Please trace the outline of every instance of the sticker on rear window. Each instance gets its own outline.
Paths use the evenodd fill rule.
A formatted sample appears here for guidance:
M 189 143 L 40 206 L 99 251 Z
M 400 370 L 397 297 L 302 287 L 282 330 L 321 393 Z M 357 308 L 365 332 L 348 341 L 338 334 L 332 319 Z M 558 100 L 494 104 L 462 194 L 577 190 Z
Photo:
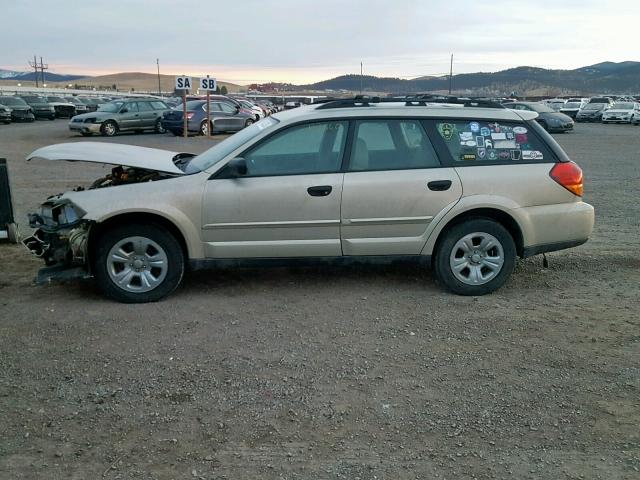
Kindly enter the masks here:
M 542 152 L 535 150 L 523 150 L 522 153 L 522 159 L 525 160 L 542 160 L 543 156 Z

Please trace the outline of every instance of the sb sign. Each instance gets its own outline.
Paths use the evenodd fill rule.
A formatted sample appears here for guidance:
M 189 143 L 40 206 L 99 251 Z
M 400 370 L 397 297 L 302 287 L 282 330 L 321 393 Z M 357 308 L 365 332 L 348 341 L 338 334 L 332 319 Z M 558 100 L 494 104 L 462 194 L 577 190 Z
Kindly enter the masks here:
M 200 78 L 200 83 L 199 87 L 201 90 L 208 91 L 215 91 L 217 87 L 217 84 L 216 79 L 207 77 L 202 77 L 204 78 Z
M 182 76 L 180 77 L 176 77 L 175 85 L 175 89 L 178 90 L 190 90 L 192 87 L 192 81 L 190 77 L 186 77 Z

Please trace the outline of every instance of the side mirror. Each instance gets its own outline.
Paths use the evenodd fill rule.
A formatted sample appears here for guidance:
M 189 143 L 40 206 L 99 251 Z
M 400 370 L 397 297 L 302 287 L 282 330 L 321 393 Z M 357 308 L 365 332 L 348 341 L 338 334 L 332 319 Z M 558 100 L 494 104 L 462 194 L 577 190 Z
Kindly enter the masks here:
M 241 157 L 236 157 L 229 162 L 226 167 L 228 178 L 236 178 L 247 175 L 247 167 L 246 160 Z

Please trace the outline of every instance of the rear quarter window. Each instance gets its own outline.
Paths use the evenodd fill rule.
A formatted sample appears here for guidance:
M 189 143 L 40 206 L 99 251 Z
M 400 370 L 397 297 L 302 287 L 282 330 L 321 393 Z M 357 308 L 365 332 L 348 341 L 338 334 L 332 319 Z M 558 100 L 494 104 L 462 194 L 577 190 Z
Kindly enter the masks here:
M 529 163 L 541 163 L 556 162 L 557 158 L 529 123 L 486 120 L 467 120 L 436 120 L 435 125 L 435 134 L 450 156 L 453 164 L 458 165 L 476 165 L 482 163 L 502 164 Z

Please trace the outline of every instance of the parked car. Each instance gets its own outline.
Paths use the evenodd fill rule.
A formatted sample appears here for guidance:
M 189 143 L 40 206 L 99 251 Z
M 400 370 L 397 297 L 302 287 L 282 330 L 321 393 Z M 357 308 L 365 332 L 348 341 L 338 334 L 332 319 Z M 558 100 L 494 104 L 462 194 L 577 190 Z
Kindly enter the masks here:
M 574 126 L 573 120 L 568 116 L 555 111 L 549 107 L 537 102 L 514 102 L 510 103 L 506 103 L 503 105 L 507 108 L 518 110 L 530 111 L 538 113 L 537 122 L 546 130 L 550 132 L 565 132 L 573 130 Z
M 588 103 L 599 104 L 604 104 L 608 107 L 609 106 L 613 103 L 613 100 L 609 97 L 594 97 L 590 98 Z
M 45 100 L 54 107 L 56 116 L 58 118 L 72 118 L 76 113 L 76 109 L 74 104 L 65 99 L 61 97 L 53 96 L 45 96 Z
M 212 128 L 211 133 L 230 132 L 236 132 L 254 123 L 254 118 L 253 114 L 244 112 L 238 107 L 226 102 L 216 100 L 210 103 L 210 122 L 205 121 L 207 117 L 206 110 L 206 100 L 193 100 L 186 103 L 187 111 L 188 133 L 204 135 L 208 135 L 208 128 Z M 170 109 L 163 114 L 162 124 L 163 128 L 177 136 L 183 135 L 184 129 L 184 120 L 183 109 Z
M 559 111 L 573 119 L 575 119 L 580 109 L 584 107 L 587 103 L 589 99 L 579 98 L 569 98 Z
M 4 123 L 5 124 L 9 124 L 11 123 L 12 115 L 12 109 L 0 103 L 0 122 Z
M 99 106 L 103 104 L 108 103 L 101 99 L 96 97 L 77 97 L 78 99 L 87 105 L 88 112 L 92 112 L 97 111 Z
M 608 103 L 592 103 L 590 102 L 580 109 L 576 116 L 576 122 L 601 122 L 603 115 L 604 111 L 608 108 Z
M 551 99 L 545 100 L 542 103 L 546 105 L 553 110 L 557 112 L 559 112 L 565 104 L 567 100 L 554 98 L 555 99 Z
M 404 99 L 388 103 L 355 99 L 346 103 L 344 99 L 275 114 L 222 141 L 200 155 L 101 142 L 77 142 L 43 147 L 30 154 L 26 159 L 65 160 L 117 165 L 109 175 L 94 182 L 91 187 L 49 197 L 38 212 L 30 215 L 30 226 L 37 229 L 23 244 L 55 269 L 40 271 L 41 282 L 59 275 L 93 276 L 105 294 L 122 302 L 147 302 L 162 299 L 178 286 L 187 268 L 314 262 L 412 261 L 432 266 L 439 283 L 459 295 L 481 295 L 495 291 L 509 279 L 517 258 L 568 248 L 586 242 L 593 229 L 594 208 L 583 202 L 583 172 L 535 120 L 539 115 L 533 111 L 459 106 L 407 105 Z M 366 102 L 371 108 L 353 108 Z
M 258 121 L 266 116 L 266 112 L 260 107 L 247 100 L 238 100 L 242 107 L 252 112 L 255 121 Z
M 28 95 L 21 95 L 20 99 L 21 98 L 30 106 L 36 118 L 46 118 L 53 121 L 56 117 L 55 107 L 49 103 L 44 97 Z
M 0 96 L 0 103 L 11 109 L 11 120 L 14 122 L 24 121 L 31 122 L 35 120 L 35 116 L 32 109 L 24 100 L 17 96 Z
M 170 109 L 163 101 L 151 99 L 151 100 L 136 98 L 115 101 L 100 105 L 97 111 L 74 116 L 69 123 L 69 129 L 84 136 L 88 136 L 99 133 L 104 136 L 113 136 L 122 131 L 133 131 L 154 130 L 158 133 L 166 132 L 162 126 L 162 114 Z
M 286 102 L 284 105 L 284 109 L 287 110 L 297 108 L 301 106 L 301 102 L 291 101 L 290 102 Z
M 86 104 L 79 99 L 79 98 L 71 96 L 72 97 L 64 97 L 67 101 L 71 103 L 75 106 L 76 114 L 88 113 L 88 109 L 87 104 Z
M 633 123 L 635 118 L 640 116 L 640 104 L 635 102 L 616 102 L 609 108 L 602 113 L 602 123 Z

